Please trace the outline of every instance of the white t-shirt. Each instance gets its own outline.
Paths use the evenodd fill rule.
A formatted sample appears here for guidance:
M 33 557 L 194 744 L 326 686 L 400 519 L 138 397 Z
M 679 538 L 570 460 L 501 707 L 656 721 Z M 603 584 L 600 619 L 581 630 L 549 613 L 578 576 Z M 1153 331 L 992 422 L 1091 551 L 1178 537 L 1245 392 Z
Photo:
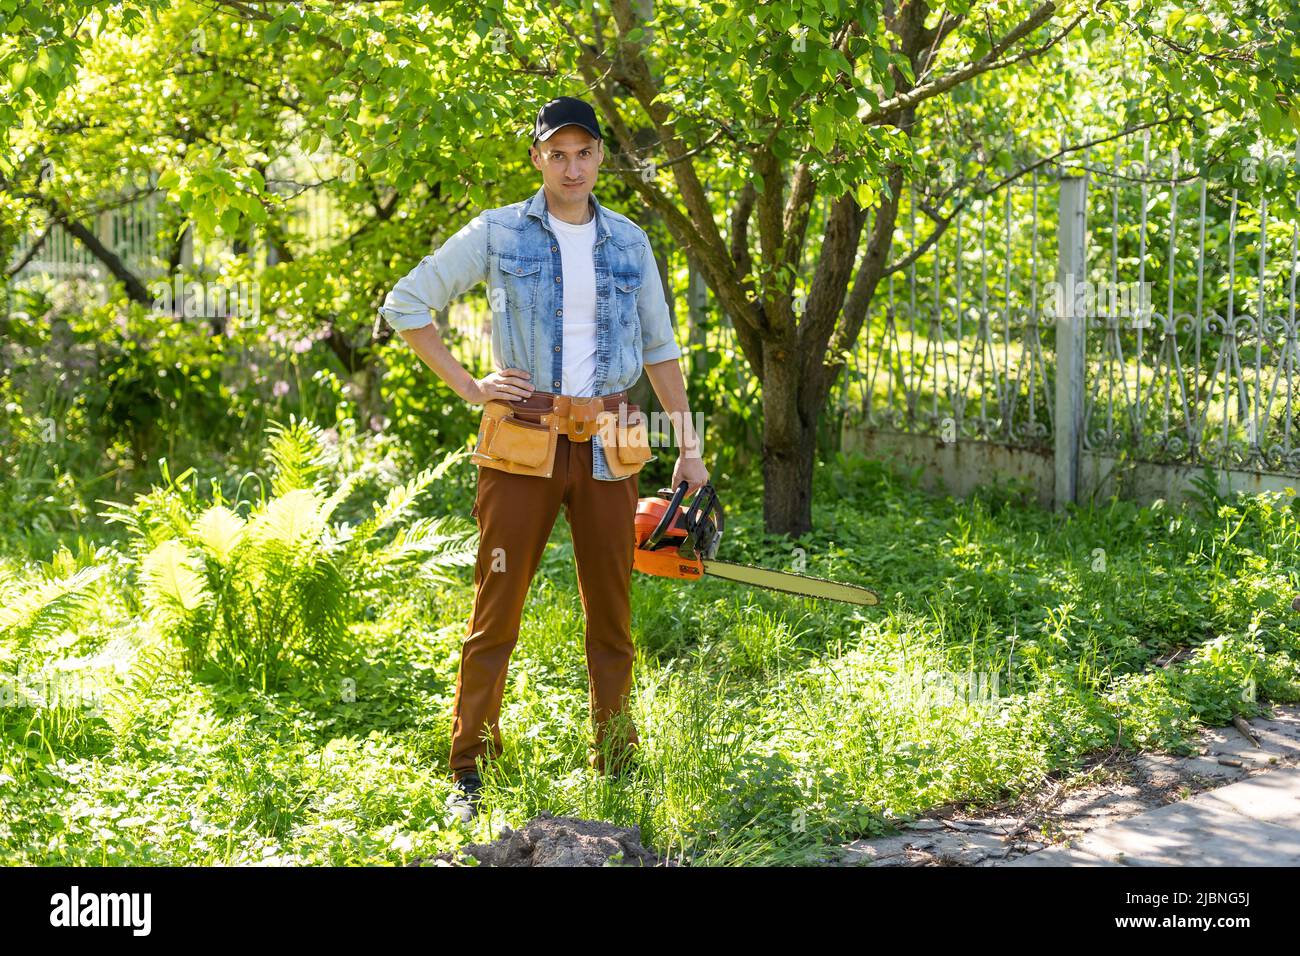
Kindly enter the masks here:
M 562 349 L 563 369 L 561 394 L 577 396 L 592 396 L 595 390 L 597 335 L 596 312 L 596 288 L 593 249 L 596 236 L 596 222 L 594 215 L 586 224 L 577 225 L 565 222 L 554 216 L 547 217 L 559 243 L 563 274 L 563 334 Z

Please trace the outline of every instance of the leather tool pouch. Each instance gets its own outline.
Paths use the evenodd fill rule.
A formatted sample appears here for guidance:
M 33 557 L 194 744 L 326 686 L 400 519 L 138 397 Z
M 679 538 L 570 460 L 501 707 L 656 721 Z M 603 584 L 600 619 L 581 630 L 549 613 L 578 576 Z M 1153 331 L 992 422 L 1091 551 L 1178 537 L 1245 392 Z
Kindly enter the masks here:
M 655 458 L 650 447 L 645 419 L 636 405 L 627 405 L 625 424 L 620 426 L 618 413 L 614 411 L 603 411 L 597 415 L 597 428 L 610 472 L 619 479 L 640 472 L 644 465 Z
M 494 400 L 486 403 L 480 425 L 476 447 L 470 459 L 476 464 L 516 474 L 550 477 L 553 470 L 558 432 L 552 425 L 548 414 L 534 416 L 539 420 L 530 420 L 517 414 L 510 403 Z

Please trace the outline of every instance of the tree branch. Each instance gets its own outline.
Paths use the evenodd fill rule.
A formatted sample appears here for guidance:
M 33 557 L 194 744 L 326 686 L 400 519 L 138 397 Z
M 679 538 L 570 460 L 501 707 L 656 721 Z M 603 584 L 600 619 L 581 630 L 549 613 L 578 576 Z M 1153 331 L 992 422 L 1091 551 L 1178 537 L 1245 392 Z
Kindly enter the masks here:
M 1001 55 L 1022 39 L 1049 20 L 1058 7 L 1050 0 L 1036 9 L 1029 17 L 1011 30 L 977 61 L 955 70 L 947 75 L 899 94 L 882 103 L 861 120 L 866 125 L 875 125 L 886 121 L 901 110 L 914 107 L 925 100 L 941 94 L 980 74 L 1007 66 L 1046 51 L 1071 31 L 1083 19 L 1081 15 L 1043 46 L 1004 60 Z
M 12 266 L 6 269 L 6 278 L 11 278 L 23 269 L 34 259 L 36 255 L 43 247 L 53 227 L 52 225 L 47 225 L 40 235 L 32 244 L 24 256 Z
M 946 216 L 941 216 L 931 208 L 918 204 L 918 208 L 936 223 L 936 227 L 924 241 L 904 257 L 887 267 L 883 274 L 887 276 L 907 268 L 914 263 L 935 244 L 955 219 L 958 214 L 974 202 L 994 193 L 1030 173 L 1066 155 L 1119 139 L 1138 131 L 1190 118 L 1188 115 L 1178 115 L 1133 125 L 1113 134 L 1065 147 L 1010 174 L 983 190 L 974 192 L 961 199 Z M 1197 116 L 1218 112 L 1220 108 L 1198 112 Z

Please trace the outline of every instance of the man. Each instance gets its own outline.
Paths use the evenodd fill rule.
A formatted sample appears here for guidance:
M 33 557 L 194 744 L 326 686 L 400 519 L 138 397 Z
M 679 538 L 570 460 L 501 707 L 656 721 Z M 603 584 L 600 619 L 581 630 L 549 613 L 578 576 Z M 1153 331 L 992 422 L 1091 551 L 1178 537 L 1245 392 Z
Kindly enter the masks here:
M 553 413 L 551 429 L 567 429 L 556 437 L 550 474 L 524 474 L 480 466 L 474 510 L 480 532 L 474 607 L 458 666 L 450 760 L 454 783 L 449 806 L 457 818 L 468 821 L 478 812 L 478 760 L 499 757 L 502 747 L 498 721 L 510 654 L 517 640 L 524 601 L 561 505 L 572 532 L 580 595 L 586 617 L 585 642 L 595 746 L 590 762 L 598 772 L 618 774 L 638 746 L 637 735 L 626 711 L 635 652 L 630 626 L 630 591 L 639 477 L 608 457 L 614 452 L 570 416 L 585 408 L 617 408 L 644 370 L 675 428 L 680 449 L 671 484 L 688 483 L 688 495 L 708 481 L 699 439 L 691 425 L 678 345 L 647 233 L 627 218 L 600 205 L 592 191 L 605 152 L 595 110 L 583 100 L 561 96 L 540 107 L 529 155 L 543 182 L 532 199 L 483 212 L 395 285 L 380 313 L 436 374 L 467 402 L 518 402 Z M 429 315 L 484 279 L 488 282 L 495 372 L 476 380 L 449 354 Z

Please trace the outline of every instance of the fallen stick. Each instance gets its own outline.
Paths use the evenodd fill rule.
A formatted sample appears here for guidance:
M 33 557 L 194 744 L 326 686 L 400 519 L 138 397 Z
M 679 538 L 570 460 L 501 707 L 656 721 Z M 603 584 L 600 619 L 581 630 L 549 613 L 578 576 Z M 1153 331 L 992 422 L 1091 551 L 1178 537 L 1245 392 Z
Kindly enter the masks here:
M 1232 721 L 1235 728 L 1244 736 L 1257 748 L 1261 746 L 1258 739 L 1246 721 L 1238 714 L 1233 716 Z

